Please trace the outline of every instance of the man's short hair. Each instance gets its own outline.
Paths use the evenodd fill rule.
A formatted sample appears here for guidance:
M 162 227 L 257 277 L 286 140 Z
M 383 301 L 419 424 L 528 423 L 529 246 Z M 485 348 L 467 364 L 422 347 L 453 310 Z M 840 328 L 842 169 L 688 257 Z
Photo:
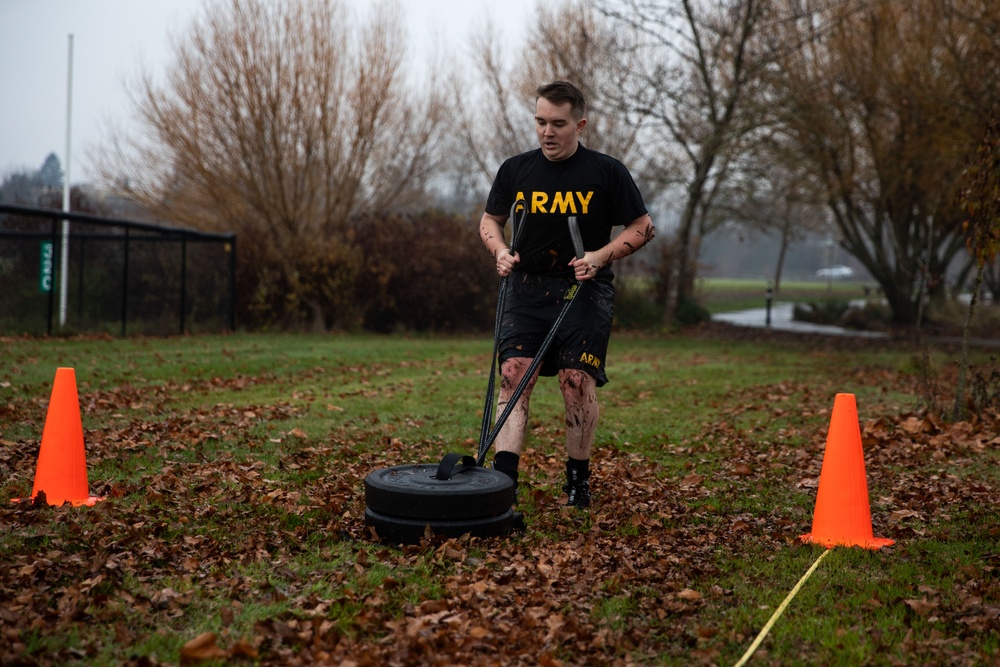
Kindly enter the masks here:
M 558 80 L 542 86 L 537 89 L 537 95 L 555 105 L 561 105 L 567 103 L 571 104 L 571 113 L 576 120 L 582 119 L 586 112 L 586 101 L 583 92 L 572 83 L 562 80 Z

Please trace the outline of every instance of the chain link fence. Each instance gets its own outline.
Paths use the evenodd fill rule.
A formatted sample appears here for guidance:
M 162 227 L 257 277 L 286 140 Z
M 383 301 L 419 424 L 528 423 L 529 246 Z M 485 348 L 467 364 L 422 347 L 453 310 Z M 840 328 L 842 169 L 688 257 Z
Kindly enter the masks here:
M 0 333 L 7 335 L 50 335 L 57 332 L 159 335 L 235 330 L 236 235 L 210 233 L 59 210 L 0 204 Z

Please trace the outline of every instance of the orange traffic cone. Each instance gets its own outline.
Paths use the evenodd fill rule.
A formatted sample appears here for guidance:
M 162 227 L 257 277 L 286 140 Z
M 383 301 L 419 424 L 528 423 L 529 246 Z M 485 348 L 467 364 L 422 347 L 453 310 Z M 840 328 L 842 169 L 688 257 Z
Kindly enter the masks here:
M 836 546 L 860 546 L 871 550 L 893 544 L 894 540 L 873 537 L 867 482 L 860 430 L 854 394 L 841 393 L 836 395 L 822 466 L 811 533 L 801 536 L 801 540 L 821 544 L 829 548 Z
M 92 506 L 104 498 L 89 496 L 82 423 L 74 368 L 58 368 L 56 374 L 43 432 L 31 498 L 35 500 L 41 491 L 49 505 L 61 505 L 66 501 L 76 506 L 85 505 Z

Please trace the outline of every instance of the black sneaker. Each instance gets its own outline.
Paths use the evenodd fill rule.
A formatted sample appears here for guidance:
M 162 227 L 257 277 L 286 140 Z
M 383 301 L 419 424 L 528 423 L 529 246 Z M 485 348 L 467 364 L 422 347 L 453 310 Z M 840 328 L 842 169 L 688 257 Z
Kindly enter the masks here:
M 589 507 L 591 502 L 591 497 L 588 479 L 581 479 L 575 480 L 571 479 L 563 486 L 563 490 L 567 495 L 566 506 L 573 506 L 582 509 Z

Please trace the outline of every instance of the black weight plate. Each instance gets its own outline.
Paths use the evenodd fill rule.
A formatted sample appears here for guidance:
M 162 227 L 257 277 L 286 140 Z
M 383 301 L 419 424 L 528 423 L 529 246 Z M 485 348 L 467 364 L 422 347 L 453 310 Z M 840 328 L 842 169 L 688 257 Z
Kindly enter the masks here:
M 396 517 L 420 519 L 469 519 L 498 516 L 510 510 L 514 502 L 514 482 L 508 475 L 488 468 L 475 467 L 459 472 L 446 480 L 436 479 L 437 464 L 394 466 L 373 471 L 365 478 L 365 493 L 366 505 L 377 513 Z
M 514 514 L 511 508 L 499 516 L 460 520 L 416 519 L 387 516 L 366 508 L 365 516 L 367 524 L 372 525 L 381 540 L 388 542 L 414 544 L 419 543 L 425 534 L 426 526 L 430 526 L 432 533 L 449 537 L 458 537 L 467 533 L 480 537 L 500 536 L 511 532 L 514 524 Z

